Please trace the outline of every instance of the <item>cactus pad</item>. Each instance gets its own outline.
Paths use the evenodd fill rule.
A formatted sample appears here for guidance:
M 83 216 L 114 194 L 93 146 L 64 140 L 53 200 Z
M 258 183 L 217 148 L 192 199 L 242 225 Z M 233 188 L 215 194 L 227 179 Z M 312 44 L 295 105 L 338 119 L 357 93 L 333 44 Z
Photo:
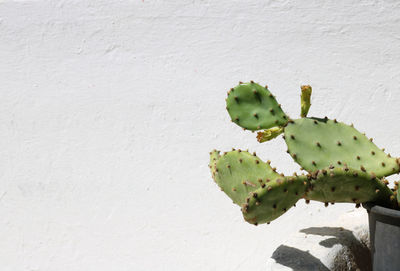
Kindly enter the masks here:
M 266 87 L 263 87 L 253 82 L 248 83 L 241 83 L 237 86 L 229 91 L 227 99 L 226 98 L 227 109 L 233 122 L 245 129 L 252 130 L 252 131 L 271 128 L 277 126 L 282 126 L 287 123 L 288 118 L 282 110 L 275 98 Z
M 363 171 L 378 177 L 388 176 L 399 172 L 399 166 L 396 159 L 386 154 L 364 135 L 351 126 L 338 122 L 335 120 L 311 118 L 302 118 L 294 121 L 290 121 L 284 130 L 285 140 L 288 147 L 288 151 L 295 161 L 299 164 L 306 170 L 310 172 L 329 167 L 330 165 L 350 168 Z
M 298 200 L 304 196 L 308 185 L 306 176 L 298 176 L 296 177 L 289 177 L 279 178 L 262 188 L 256 190 L 250 194 L 242 208 L 242 210 L 245 220 L 250 223 L 255 225 L 270 222 L 283 214 L 293 206 Z
M 264 162 L 254 154 L 250 154 L 248 151 L 235 150 L 219 155 L 219 151 L 214 151 L 210 153 L 210 166 L 213 177 L 215 181 L 219 186 L 234 202 L 240 206 L 244 203 L 250 192 L 257 190 L 258 188 L 265 187 L 267 183 L 273 181 L 281 176 L 273 170 L 269 164 Z
M 311 104 L 311 96 L 312 90 L 311 86 L 307 85 L 303 86 L 301 86 L 301 114 L 300 114 L 302 118 L 306 117 L 310 108 Z
M 257 140 L 261 143 L 274 139 L 282 133 L 283 133 L 284 129 L 283 127 L 274 127 L 257 133 Z
M 347 168 L 337 168 L 329 169 L 319 170 L 310 175 L 311 176 L 309 190 L 306 195 L 306 199 L 319 201 L 327 203 L 330 202 L 346 202 L 360 204 L 358 203 L 371 202 L 379 202 L 380 205 L 388 207 L 393 207 L 393 202 L 391 198 L 393 192 L 381 181 L 376 177 L 361 171 Z

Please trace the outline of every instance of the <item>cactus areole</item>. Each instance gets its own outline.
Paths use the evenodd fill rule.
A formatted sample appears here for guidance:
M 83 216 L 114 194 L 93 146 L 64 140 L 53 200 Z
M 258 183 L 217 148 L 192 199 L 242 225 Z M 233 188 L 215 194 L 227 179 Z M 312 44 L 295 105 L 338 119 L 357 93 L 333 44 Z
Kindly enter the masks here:
M 372 139 L 367 138 L 365 134 L 361 133 L 351 125 L 345 124 L 334 119 L 307 117 L 311 104 L 312 86 L 301 86 L 301 111 L 299 119 L 292 119 L 284 111 L 268 88 L 252 82 L 242 83 L 230 89 L 226 101 L 226 108 L 232 121 L 245 130 L 258 131 L 257 139 L 260 143 L 271 140 L 282 134 L 287 146 L 287 152 L 307 173 L 295 173 L 291 176 L 286 176 L 277 172 L 276 168 L 270 167 L 270 161 L 265 162 L 254 153 L 237 149 L 222 153 L 216 150 L 210 152 L 210 168 L 213 179 L 224 193 L 241 208 L 245 221 L 255 225 L 272 222 L 302 199 L 322 202 L 326 205 L 343 202 L 354 203 L 357 208 L 363 203 L 370 203 L 395 210 L 399 209 L 400 203 L 399 184 L 395 182 L 394 188 L 389 188 L 386 177 L 400 172 L 400 159 L 392 157 L 374 144 Z

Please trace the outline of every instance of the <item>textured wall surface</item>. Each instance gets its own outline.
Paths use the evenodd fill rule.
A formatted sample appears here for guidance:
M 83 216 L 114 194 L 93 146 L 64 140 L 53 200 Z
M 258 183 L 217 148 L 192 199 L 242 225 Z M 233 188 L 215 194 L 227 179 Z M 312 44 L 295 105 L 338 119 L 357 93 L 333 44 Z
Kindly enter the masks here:
M 310 84 L 314 90 L 310 115 L 334 117 L 357 127 L 394 155 L 400 156 L 400 90 L 400 3 L 396 1 L 264 1 L 200 0 L 73 1 L 14 1 L 2 0 L 0 7 L 0 269 L 37 271 L 108 270 L 208 270 L 229 271 L 266 270 L 269 259 L 285 238 L 303 229 L 335 221 L 340 214 L 353 209 L 354 205 L 338 204 L 326 208 L 321 204 L 299 204 L 270 225 L 252 226 L 244 222 L 240 212 L 212 181 L 208 169 L 208 152 L 212 149 L 249 148 L 287 174 L 299 169 L 285 152 L 286 148 L 281 138 L 261 145 L 256 142 L 255 135 L 232 124 L 225 110 L 224 100 L 227 90 L 239 81 L 253 80 L 268 85 L 290 116 L 299 116 L 299 85 Z

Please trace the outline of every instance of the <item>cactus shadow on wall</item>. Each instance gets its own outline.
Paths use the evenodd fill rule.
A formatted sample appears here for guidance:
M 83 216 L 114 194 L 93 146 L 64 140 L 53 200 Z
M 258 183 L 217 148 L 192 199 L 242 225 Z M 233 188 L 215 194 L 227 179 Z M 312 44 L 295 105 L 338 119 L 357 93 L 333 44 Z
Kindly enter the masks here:
M 343 248 L 334 261 L 334 265 L 332 270 L 360 270 L 371 271 L 372 267 L 369 248 L 366 244 L 358 240 L 351 231 L 345 229 L 340 227 L 310 227 L 299 231 L 303 233 L 324 236 L 332 236 L 332 237 L 319 242 L 320 245 L 325 247 L 330 248 L 337 244 L 341 244 Z M 310 254 L 310 252 L 287 246 L 281 245 L 273 253 L 272 258 L 278 263 L 287 267 L 291 268 L 295 271 L 316 270 L 329 270 L 319 259 Z M 349 268 L 349 264 L 352 266 Z
M 299 231 L 303 233 L 324 236 L 333 236 L 333 237 L 322 241 L 318 244 L 330 248 L 337 244 L 341 244 L 344 249 L 344 253 L 340 253 L 335 260 L 335 266 L 334 270 L 343 270 L 348 263 L 350 256 L 353 263 L 358 269 L 368 271 L 372 271 L 372 266 L 370 250 L 366 244 L 355 237 L 352 231 L 339 227 L 310 227 Z
M 324 271 L 329 271 L 329 269 L 317 258 L 312 255 L 307 251 L 303 251 L 299 249 L 283 245 L 281 245 L 273 252 L 272 258 L 278 263 L 287 267 L 292 268 L 293 271 L 309 271 L 313 270 Z

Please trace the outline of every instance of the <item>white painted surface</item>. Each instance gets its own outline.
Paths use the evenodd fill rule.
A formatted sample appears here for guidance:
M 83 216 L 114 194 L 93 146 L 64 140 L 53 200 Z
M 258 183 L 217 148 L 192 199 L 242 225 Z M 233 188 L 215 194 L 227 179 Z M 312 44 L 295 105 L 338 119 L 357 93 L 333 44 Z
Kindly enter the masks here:
M 331 220 L 328 226 L 326 221 L 315 222 L 312 227 L 306 227 L 298 232 L 294 232 L 289 235 L 274 252 L 272 256 L 268 261 L 266 270 L 275 271 L 286 271 L 290 270 L 301 271 L 310 271 L 314 270 L 323 271 L 332 270 L 336 271 L 357 270 L 371 270 L 371 264 L 369 244 L 368 214 L 362 208 L 349 210 L 338 216 L 335 220 Z
M 210 149 L 250 148 L 287 174 L 299 169 L 286 153 L 282 139 L 260 145 L 253 134 L 243 131 L 230 122 L 224 103 L 226 91 L 240 80 L 252 80 L 269 85 L 288 114 L 294 117 L 299 114 L 299 85 L 312 84 L 314 91 L 310 115 L 334 117 L 355 125 L 394 155 L 400 155 L 399 127 L 400 105 L 400 4 L 396 1 L 212 1 L 45 1 L 0 1 L 0 8 L 0 215 L 0 270 L 97 270 L 219 270 L 266 270 L 270 256 L 287 237 L 301 229 L 323 224 L 328 225 L 344 212 L 353 209 L 352 205 L 336 205 L 325 209 L 322 204 L 299 205 L 270 225 L 252 226 L 244 222 L 239 211 L 211 180 L 207 166 Z

